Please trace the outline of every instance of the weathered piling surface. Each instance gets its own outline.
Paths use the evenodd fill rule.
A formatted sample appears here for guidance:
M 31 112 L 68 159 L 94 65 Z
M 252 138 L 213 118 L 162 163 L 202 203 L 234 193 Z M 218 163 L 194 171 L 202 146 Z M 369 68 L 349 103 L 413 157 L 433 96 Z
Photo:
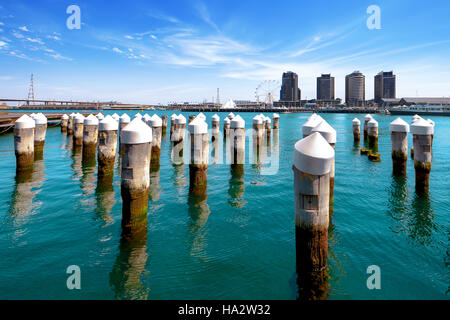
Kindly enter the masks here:
M 35 160 L 41 160 L 43 157 L 43 153 L 47 128 L 47 118 L 41 113 L 39 113 L 34 115 L 34 117 L 32 117 L 35 122 L 34 143 L 34 152 Z
M 170 118 L 170 139 L 172 142 L 172 137 L 174 130 L 175 122 L 175 118 L 176 120 L 177 116 L 176 114 L 172 114 Z
M 408 148 L 407 134 L 409 131 L 409 126 L 404 120 L 399 117 L 390 123 L 391 141 L 392 146 L 391 157 L 392 155 L 393 171 L 394 175 L 406 175 Z
M 243 167 L 245 160 L 245 121 L 238 115 L 231 120 L 230 129 L 231 129 L 230 136 L 230 142 L 231 165 L 235 167 Z
M 162 129 L 162 119 L 157 115 L 155 114 L 151 117 L 150 122 L 152 130 L 152 144 L 151 161 L 150 168 L 153 169 L 157 170 L 159 169 L 160 161 L 161 145 Z
M 74 148 L 78 148 L 82 146 L 83 144 L 83 136 L 84 122 L 85 118 L 84 116 L 80 114 L 76 114 L 74 117 L 74 121 L 73 140 Z
M 377 153 L 378 141 L 378 122 L 374 119 L 373 118 L 369 120 L 367 124 L 367 134 L 369 145 L 369 147 L 374 149 L 374 153 Z
M 262 162 L 262 149 L 264 145 L 263 141 L 264 129 L 264 118 L 260 115 L 256 115 L 252 120 L 252 129 L 253 151 L 253 155 L 255 158 L 255 163 L 258 164 Z
M 364 118 L 364 126 L 363 130 L 364 140 L 365 142 L 368 138 L 368 122 L 372 119 L 373 119 L 371 115 L 369 114 L 367 114 Z
M 313 129 L 311 133 L 317 132 L 321 134 L 324 139 L 328 142 L 333 149 L 335 149 L 335 145 L 337 140 L 336 130 L 330 126 L 326 120 L 323 120 Z M 335 158 L 331 162 L 331 166 L 329 175 L 330 177 L 329 182 L 330 188 L 329 197 L 329 201 L 330 215 L 332 212 L 334 197 L 334 193 L 335 171 Z
M 216 114 L 214 114 L 211 119 L 211 120 L 212 137 L 211 138 L 212 142 L 215 142 L 217 139 L 219 135 L 220 131 L 220 117 Z
M 412 118 L 412 120 L 411 124 L 413 124 L 420 119 L 422 118 L 420 116 L 416 114 L 416 116 L 415 114 Z M 414 159 L 414 146 L 413 146 L 410 151 L 411 158 Z
M 164 115 L 161 117 L 162 121 L 162 134 L 165 135 L 166 133 L 166 131 L 168 123 L 168 116 L 166 115 Z
M 171 140 L 172 145 L 171 152 L 171 159 L 174 164 L 183 164 L 183 151 L 184 143 L 186 128 L 186 118 L 181 114 L 174 119 L 174 129 Z
M 433 120 L 429 119 L 426 120 L 432 125 L 433 129 L 433 134 L 431 136 L 431 146 L 433 146 L 434 135 L 434 131 L 435 123 Z
M 152 135 L 152 130 L 141 119 L 135 118 L 132 122 L 123 129 L 121 134 L 123 149 L 121 179 L 121 194 L 123 203 L 122 212 L 122 228 L 126 231 L 134 231 L 138 230 L 147 225 L 147 214 L 150 178 L 150 162 Z
M 326 297 L 326 277 L 328 244 L 330 173 L 335 153 L 333 149 L 320 133 L 316 132 L 301 140 L 295 144 L 293 161 L 294 179 L 295 205 L 296 249 L 296 259 L 300 299 L 322 299 Z
M 69 118 L 67 114 L 63 114 L 61 118 L 61 122 L 60 127 L 61 125 L 61 132 L 67 132 L 68 120 Z
M 114 171 L 114 167 L 115 157 L 117 149 L 118 129 L 118 124 L 111 116 L 107 116 L 99 122 L 98 149 L 98 179 L 100 184 L 101 182 L 104 186 L 108 185 L 112 185 Z
M 69 116 L 67 128 L 67 134 L 69 135 L 73 135 L 74 125 L 74 118 L 76 114 L 75 113 L 71 113 Z
M 195 119 L 195 115 L 189 115 L 188 119 L 188 123 L 190 123 Z
M 224 140 L 227 140 L 228 137 L 230 132 L 230 127 L 231 121 L 229 117 L 226 117 L 224 120 L 223 128 L 223 132 Z
M 266 134 L 269 139 L 270 139 L 271 129 L 271 119 L 269 117 L 265 117 L 264 123 L 265 129 Z
M 320 116 L 314 113 L 313 113 L 302 126 L 302 130 L 303 138 L 304 138 L 310 135 L 312 130 L 323 120 Z
M 359 142 L 360 140 L 360 120 L 356 118 L 355 117 L 352 121 L 352 129 L 354 138 L 354 142 Z
M 279 119 L 280 117 L 278 113 L 273 113 L 273 129 L 279 129 Z
M 199 118 L 195 118 L 188 126 L 188 130 L 190 138 L 190 152 L 189 175 L 189 192 L 193 194 L 203 194 L 206 192 L 207 182 L 207 174 L 209 151 L 208 124 L 203 119 Z
M 31 171 L 33 167 L 34 161 L 34 140 L 35 122 L 32 118 L 27 115 L 24 115 L 15 121 L 14 132 L 14 141 L 16 161 L 16 172 L 27 171 Z
M 424 119 L 421 118 L 415 122 L 411 126 L 411 132 L 413 135 L 414 157 L 414 162 L 416 182 L 416 191 L 420 193 L 424 193 L 428 191 L 429 187 L 429 177 L 431 169 L 432 147 L 432 139 L 431 137 L 434 133 L 434 129 L 432 125 Z
M 131 122 L 131 120 L 127 113 L 123 113 L 119 120 L 119 134 L 118 132 L 119 138 L 119 152 L 120 156 L 122 154 L 121 136 L 121 132 L 123 128 Z
M 83 134 L 83 146 L 82 155 L 83 163 L 87 164 L 91 164 L 95 163 L 95 155 L 97 147 L 98 137 L 98 132 L 99 122 L 98 118 L 91 114 L 84 119 Z
M 151 116 L 147 114 L 144 114 L 143 118 L 142 116 L 142 121 L 144 121 L 150 128 L 151 126 Z

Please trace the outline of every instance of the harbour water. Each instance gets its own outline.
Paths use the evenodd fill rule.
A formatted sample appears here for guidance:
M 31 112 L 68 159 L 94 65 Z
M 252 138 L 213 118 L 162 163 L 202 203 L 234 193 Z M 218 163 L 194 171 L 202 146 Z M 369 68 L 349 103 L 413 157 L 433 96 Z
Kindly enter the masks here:
M 294 143 L 301 138 L 301 126 L 310 114 L 280 114 L 279 147 L 279 169 L 275 175 L 262 175 L 260 168 L 246 162 L 242 179 L 232 175 L 228 164 L 208 164 L 207 201 L 197 202 L 188 193 L 189 174 L 188 165 L 174 166 L 170 160 L 170 141 L 168 134 L 163 137 L 159 172 L 152 172 L 147 234 L 133 242 L 121 242 L 121 205 L 119 163 L 117 158 L 113 189 L 97 188 L 97 167 L 81 164 L 81 153 L 74 153 L 71 146 L 72 141 L 56 127 L 48 127 L 43 160 L 35 162 L 32 177 L 16 177 L 13 134 L 0 135 L 0 253 L 0 299 L 296 299 L 294 205 L 292 159 Z M 416 195 L 414 187 L 414 162 L 408 157 L 406 178 L 393 177 L 389 125 L 395 116 L 373 115 L 379 123 L 379 148 L 381 163 L 370 162 L 353 142 L 352 120 L 355 116 L 363 121 L 363 114 L 322 114 L 324 118 L 337 130 L 334 208 L 328 251 L 329 281 L 329 299 L 449 299 L 449 253 L 448 249 L 450 198 L 450 117 L 430 117 L 435 123 L 430 189 L 428 195 Z M 81 270 L 81 290 L 68 290 L 66 268 L 77 264 Z M 381 271 L 381 290 L 367 289 L 367 267 L 378 265 Z M 242 113 L 249 131 L 254 113 Z M 167 114 L 170 119 L 171 112 L 157 111 L 157 115 Z M 220 112 L 221 128 L 226 114 Z M 209 126 L 213 113 L 206 113 Z M 408 145 L 412 147 L 412 136 L 408 135 Z M 403 117 L 410 124 L 411 118 Z

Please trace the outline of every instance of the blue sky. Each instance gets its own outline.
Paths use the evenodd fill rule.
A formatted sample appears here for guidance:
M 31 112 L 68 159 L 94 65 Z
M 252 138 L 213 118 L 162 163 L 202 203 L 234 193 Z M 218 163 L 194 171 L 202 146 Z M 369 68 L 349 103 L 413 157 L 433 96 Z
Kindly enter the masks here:
M 229 98 L 254 100 L 255 89 L 262 80 L 281 80 L 282 72 L 290 70 L 299 74 L 299 82 L 303 98 L 314 98 L 316 94 L 316 77 L 323 73 L 330 73 L 336 77 L 336 95 L 344 99 L 344 76 L 358 69 L 366 75 L 366 98 L 373 98 L 373 75 L 382 70 L 393 70 L 397 77 L 397 96 L 450 96 L 450 42 L 449 1 L 378 0 L 364 1 L 242 1 L 199 1 L 132 1 L 64 1 L 50 0 L 28 1 L 0 1 L 0 97 L 26 98 L 30 74 L 35 73 L 35 98 L 99 100 L 112 100 L 134 103 L 158 103 L 211 100 L 219 87 L 222 102 Z M 66 26 L 67 15 L 66 8 L 73 3 L 81 8 L 81 30 L 69 30 Z M 369 30 L 365 24 L 369 15 L 365 12 L 369 5 L 378 5 L 381 10 L 381 30 Z

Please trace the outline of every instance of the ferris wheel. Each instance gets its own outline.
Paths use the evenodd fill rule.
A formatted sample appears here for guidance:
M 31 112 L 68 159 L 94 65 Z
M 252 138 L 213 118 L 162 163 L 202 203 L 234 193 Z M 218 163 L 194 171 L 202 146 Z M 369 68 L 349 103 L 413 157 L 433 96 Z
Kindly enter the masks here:
M 273 103 L 279 96 L 280 85 L 280 81 L 274 80 L 265 80 L 261 82 L 260 82 L 256 89 L 255 90 L 255 94 L 256 102 L 259 103 L 273 104 Z

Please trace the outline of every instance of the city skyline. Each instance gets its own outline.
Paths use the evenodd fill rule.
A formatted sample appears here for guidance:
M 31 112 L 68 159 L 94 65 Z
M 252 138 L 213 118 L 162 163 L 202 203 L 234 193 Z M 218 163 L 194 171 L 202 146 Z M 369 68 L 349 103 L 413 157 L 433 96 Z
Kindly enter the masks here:
M 0 96 L 18 98 L 27 97 L 30 73 L 35 75 L 35 98 L 102 100 L 114 100 L 135 103 L 165 103 L 173 101 L 208 101 L 220 87 L 222 101 L 233 99 L 254 100 L 254 91 L 260 81 L 271 79 L 280 80 L 282 73 L 290 70 L 298 74 L 303 99 L 314 99 L 316 95 L 316 78 L 323 73 L 331 73 L 335 79 L 335 97 L 345 99 L 345 76 L 354 70 L 360 70 L 366 77 L 366 100 L 374 99 L 374 76 L 381 70 L 394 70 L 397 77 L 396 97 L 435 96 L 450 96 L 450 63 L 447 58 L 450 51 L 449 27 L 445 15 L 450 7 L 449 3 L 433 3 L 433 9 L 419 1 L 377 1 L 381 11 L 381 30 L 369 30 L 366 24 L 368 3 L 325 4 L 300 2 L 282 4 L 266 3 L 263 11 L 253 3 L 225 2 L 190 2 L 152 3 L 141 1 L 130 1 L 126 5 L 101 1 L 76 1 L 81 11 L 81 30 L 69 30 L 66 26 L 68 3 L 15 1 L 0 4 Z M 270 12 L 270 17 L 261 20 L 262 12 Z

